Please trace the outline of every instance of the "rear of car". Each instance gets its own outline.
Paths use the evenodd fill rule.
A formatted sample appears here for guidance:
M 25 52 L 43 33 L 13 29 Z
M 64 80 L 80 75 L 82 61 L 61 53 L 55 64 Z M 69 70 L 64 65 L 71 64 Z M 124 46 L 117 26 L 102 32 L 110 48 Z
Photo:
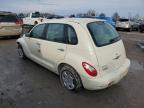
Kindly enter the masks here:
M 0 37 L 5 36 L 16 36 L 21 34 L 22 30 L 22 23 L 20 19 L 18 18 L 16 14 L 4 12 L 0 12 Z
M 117 30 L 121 29 L 125 29 L 129 31 L 136 30 L 140 29 L 139 28 L 139 23 L 138 23 L 133 20 L 127 19 L 120 19 L 120 20 L 116 22 L 116 28 Z
M 90 78 L 88 78 L 82 77 L 82 81 L 85 88 L 90 89 L 88 90 L 102 89 L 117 83 L 128 73 L 128 70 L 130 65 L 130 61 L 126 56 L 126 54 L 124 46 L 122 41 L 119 35 L 113 27 L 105 22 L 99 21 L 95 21 L 97 22 L 91 22 L 87 24 L 87 28 L 90 35 L 93 41 L 94 42 L 92 42 L 96 57 L 99 65 L 99 69 L 94 68 L 95 64 L 90 64 L 92 65 L 85 64 L 84 68 L 88 69 L 87 70 L 85 70 L 92 74 L 88 74 L 92 77 Z
M 139 31 L 142 32 L 144 31 L 144 23 L 141 23 L 139 26 Z
M 131 26 L 129 20 L 130 19 L 120 19 L 120 20 L 116 22 L 116 28 L 119 29 L 129 29 Z

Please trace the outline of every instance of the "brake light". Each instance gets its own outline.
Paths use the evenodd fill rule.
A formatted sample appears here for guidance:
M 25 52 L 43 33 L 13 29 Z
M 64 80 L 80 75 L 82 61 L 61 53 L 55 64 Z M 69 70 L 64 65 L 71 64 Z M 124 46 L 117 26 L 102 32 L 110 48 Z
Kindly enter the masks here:
M 22 22 L 18 20 L 14 23 L 18 24 L 22 24 Z
M 85 62 L 82 62 L 82 65 L 84 69 L 87 73 L 88 74 L 91 76 L 95 77 L 96 75 L 97 77 L 97 70 L 91 65 Z

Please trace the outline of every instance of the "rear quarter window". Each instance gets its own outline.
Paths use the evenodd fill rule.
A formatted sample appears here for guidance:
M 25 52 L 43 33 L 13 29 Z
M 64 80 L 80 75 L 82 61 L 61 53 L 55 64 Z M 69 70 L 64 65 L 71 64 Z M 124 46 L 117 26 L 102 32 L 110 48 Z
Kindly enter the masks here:
M 68 40 L 68 44 L 75 45 L 78 43 L 77 35 L 74 28 L 71 26 L 67 25 L 67 32 Z

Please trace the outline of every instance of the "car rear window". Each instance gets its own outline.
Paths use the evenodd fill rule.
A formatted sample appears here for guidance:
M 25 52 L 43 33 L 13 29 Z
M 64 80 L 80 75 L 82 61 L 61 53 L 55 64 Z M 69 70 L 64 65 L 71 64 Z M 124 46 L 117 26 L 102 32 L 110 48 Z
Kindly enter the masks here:
M 126 22 L 130 20 L 128 19 L 121 19 L 118 21 L 122 22 Z
M 115 42 L 121 39 L 120 38 L 120 37 L 118 33 L 116 32 L 115 28 L 114 28 L 109 24 L 105 22 L 91 22 L 93 23 L 89 23 L 87 26 L 90 33 L 96 45 L 97 46 L 99 47 L 114 43 Z
M 32 18 L 37 18 L 41 17 L 40 13 L 32 13 Z
M 17 20 L 17 19 L 16 15 L 0 15 L 0 22 L 16 22 Z

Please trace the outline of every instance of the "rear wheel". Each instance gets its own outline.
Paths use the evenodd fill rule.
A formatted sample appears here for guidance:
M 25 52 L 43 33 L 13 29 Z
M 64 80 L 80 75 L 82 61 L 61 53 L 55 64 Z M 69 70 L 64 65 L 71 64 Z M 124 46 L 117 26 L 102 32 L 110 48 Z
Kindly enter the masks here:
M 144 31 L 140 28 L 139 27 L 139 32 L 142 33 Z
M 26 57 L 22 47 L 20 44 L 18 44 L 17 51 L 20 58 L 25 59 L 26 59 Z
M 132 27 L 131 27 L 127 30 L 130 32 L 132 32 Z
M 81 79 L 80 78 L 76 71 L 70 66 L 68 65 L 64 65 L 60 70 L 60 79 L 61 83 L 67 90 L 72 91 L 80 91 L 82 87 Z

